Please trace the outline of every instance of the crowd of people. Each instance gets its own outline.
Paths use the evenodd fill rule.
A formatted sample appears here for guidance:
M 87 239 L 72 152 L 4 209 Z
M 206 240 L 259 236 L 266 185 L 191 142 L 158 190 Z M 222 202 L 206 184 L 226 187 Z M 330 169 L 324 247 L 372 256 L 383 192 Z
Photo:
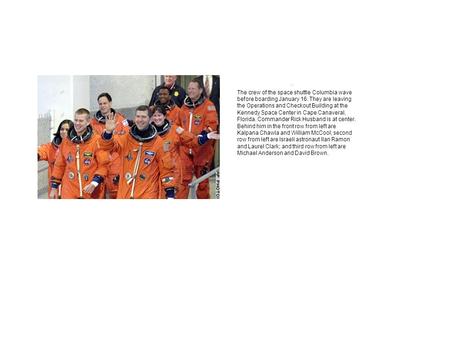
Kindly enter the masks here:
M 97 99 L 99 110 L 91 117 L 89 110 L 82 108 L 75 111 L 73 121 L 65 120 L 61 122 L 51 143 L 38 146 L 38 160 L 48 161 L 49 198 L 78 199 L 102 198 L 135 199 L 151 198 L 168 199 L 186 199 L 189 195 L 189 184 L 195 178 L 200 178 L 211 170 L 214 161 L 215 141 L 219 139 L 218 129 L 219 123 L 219 76 L 201 76 L 193 79 L 188 83 L 187 92 L 176 82 L 176 76 L 165 75 L 163 84 L 155 88 L 150 99 L 149 105 L 141 105 L 135 109 L 134 120 L 127 119 L 124 115 L 112 108 L 112 96 L 106 92 L 99 95 Z M 196 194 L 198 198 L 209 199 L 209 180 L 206 179 L 199 183 Z

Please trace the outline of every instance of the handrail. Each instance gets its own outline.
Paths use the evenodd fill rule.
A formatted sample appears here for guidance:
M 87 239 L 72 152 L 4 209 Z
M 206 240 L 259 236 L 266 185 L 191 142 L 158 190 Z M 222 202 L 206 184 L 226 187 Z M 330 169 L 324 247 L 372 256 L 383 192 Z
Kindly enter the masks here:
M 190 188 L 196 185 L 197 185 L 206 179 L 213 175 L 218 171 L 219 171 L 220 167 L 216 167 L 216 168 L 212 170 L 204 175 L 188 184 L 188 185 Z
M 48 169 L 48 164 L 44 166 L 43 167 L 38 169 L 38 173 L 42 172 Z

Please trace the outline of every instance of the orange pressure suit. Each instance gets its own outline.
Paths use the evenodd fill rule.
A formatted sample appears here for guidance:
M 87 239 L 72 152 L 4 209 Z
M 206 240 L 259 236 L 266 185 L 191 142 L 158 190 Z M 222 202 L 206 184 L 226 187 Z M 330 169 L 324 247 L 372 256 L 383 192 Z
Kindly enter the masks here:
M 73 127 L 69 130 L 68 137 L 62 141 L 56 159 L 52 175 L 52 187 L 62 182 L 61 198 L 66 199 L 81 198 L 85 199 L 96 198 L 102 198 L 104 194 L 104 186 L 103 181 L 106 176 L 109 163 L 109 154 L 99 148 L 99 144 L 100 136 L 93 133 L 92 129 L 89 125 L 83 135 L 78 137 Z M 92 194 L 85 193 L 83 189 L 94 180 L 99 184 L 95 189 Z
M 179 115 L 181 110 L 176 104 L 173 104 L 169 109 L 167 112 L 166 118 L 174 125 L 178 125 L 177 126 L 181 124 Z
M 181 124 L 180 117 L 180 113 L 181 109 L 171 100 L 167 103 L 166 104 L 162 104 L 158 99 L 153 106 L 155 107 L 159 105 L 160 106 L 164 106 L 164 107 L 166 111 L 166 119 L 168 120 L 174 125 L 180 126 Z
M 62 140 L 60 136 L 56 135 L 51 142 L 38 146 L 38 161 L 48 161 L 48 196 L 50 196 L 51 185 L 50 181 L 52 173 L 56 159 L 56 155 L 58 151 L 59 146 Z
M 218 125 L 218 119 L 216 110 L 214 105 L 210 100 L 203 97 L 194 102 L 187 96 L 184 104 L 181 109 L 180 114 L 181 127 L 197 136 L 204 132 L 209 132 L 208 128 L 216 132 Z M 181 153 L 183 163 L 184 177 L 181 191 L 178 194 L 178 198 L 187 198 L 189 193 L 188 187 L 186 183 L 192 180 L 194 174 L 198 178 L 207 173 L 210 169 L 214 154 L 214 140 L 208 140 L 204 145 L 195 148 L 183 147 Z M 197 192 L 197 198 L 206 199 L 210 198 L 209 189 L 209 180 L 206 179 L 198 185 Z
M 100 143 L 102 149 L 110 151 L 116 151 L 119 155 L 121 162 L 119 187 L 117 197 L 119 199 L 147 199 L 152 198 L 157 199 L 159 196 L 160 184 L 169 197 L 169 190 L 173 193 L 177 183 L 174 173 L 174 165 L 169 152 L 164 152 L 162 139 L 158 136 L 155 128 L 151 124 L 146 130 L 140 131 L 135 124 L 126 135 L 114 135 L 110 140 L 111 134 L 103 133 Z
M 118 183 L 120 178 L 119 173 L 120 172 L 121 160 L 117 152 L 110 152 L 110 164 L 108 167 L 108 173 L 106 179 L 106 190 L 110 199 L 115 199 L 117 195 Z M 121 135 L 128 133 L 129 129 L 128 121 L 121 113 L 117 112 L 113 109 L 110 110 L 115 114 L 116 125 L 116 129 L 114 130 L 114 134 Z M 98 135 L 102 135 L 102 134 L 105 129 L 105 117 L 98 110 L 94 117 L 91 121 L 91 125 L 94 130 Z
M 199 146 L 196 136 L 184 130 L 180 135 L 176 131 L 177 126 L 166 119 L 163 125 L 159 127 L 153 124 L 163 141 L 163 151 L 170 153 L 174 167 L 174 175 L 178 183 L 176 190 L 177 190 L 176 198 L 186 198 L 181 195 L 179 191 L 183 191 L 183 181 L 184 177 L 183 172 L 183 163 L 180 154 L 182 145 L 183 146 L 194 148 Z M 165 198 L 164 190 L 161 186 L 160 193 L 160 198 Z M 189 182 L 189 181 L 185 182 L 186 186 Z

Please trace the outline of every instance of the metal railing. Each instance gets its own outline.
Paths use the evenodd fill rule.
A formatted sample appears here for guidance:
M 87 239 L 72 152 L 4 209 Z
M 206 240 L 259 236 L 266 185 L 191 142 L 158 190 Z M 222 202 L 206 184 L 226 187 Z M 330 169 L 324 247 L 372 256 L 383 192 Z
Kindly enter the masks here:
M 216 167 L 216 168 L 210 171 L 204 175 L 188 184 L 189 189 L 189 193 L 192 198 L 195 199 L 197 198 L 196 195 L 197 186 L 203 181 L 210 178 L 211 176 L 216 175 L 216 184 L 215 195 L 217 199 L 219 196 L 220 189 L 218 189 L 219 185 L 219 177 L 220 177 L 219 173 L 220 167 Z
M 48 169 L 48 164 L 45 165 L 38 169 L 38 173 L 40 173 L 44 171 L 47 171 Z
M 38 126 L 37 145 L 41 145 L 50 142 L 51 138 L 52 125 L 53 123 L 51 111 L 47 112 L 48 113 L 38 115 Z M 48 171 L 48 163 L 43 161 L 39 161 L 37 165 L 38 166 L 37 175 L 37 192 L 38 198 L 47 198 L 48 180 L 47 169 Z
M 40 161 L 38 164 L 37 176 L 38 182 L 37 190 L 38 198 L 47 198 L 48 184 L 48 176 L 47 172 L 48 170 L 48 166 L 47 162 Z

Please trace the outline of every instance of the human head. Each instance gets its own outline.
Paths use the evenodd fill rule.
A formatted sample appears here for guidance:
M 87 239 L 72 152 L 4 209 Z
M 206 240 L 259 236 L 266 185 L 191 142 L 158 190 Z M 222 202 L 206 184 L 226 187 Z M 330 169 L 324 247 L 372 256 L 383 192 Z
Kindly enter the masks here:
M 190 81 L 188 87 L 188 94 L 189 98 L 193 101 L 197 101 L 203 94 L 203 86 L 199 80 L 195 79 L 194 79 Z
M 156 106 L 154 111 L 151 117 L 152 121 L 155 125 L 159 127 L 163 125 L 165 120 L 166 115 L 166 111 L 164 106 L 157 105 L 159 106 Z
M 74 112 L 74 128 L 77 133 L 77 134 L 81 135 L 86 129 L 90 122 L 90 113 L 87 109 L 81 108 Z
M 100 94 L 97 99 L 99 107 L 99 109 L 102 115 L 105 116 L 109 113 L 111 112 L 112 102 L 112 100 L 111 95 L 105 92 Z
M 144 105 L 141 105 L 136 109 L 134 122 L 137 128 L 142 131 L 143 130 L 147 129 L 150 123 L 150 117 L 149 113 L 148 106 Z
M 68 119 L 66 119 L 62 121 L 61 122 L 59 125 L 56 133 L 54 133 L 54 136 L 58 136 L 62 138 L 63 139 L 67 137 L 69 129 L 74 125 L 72 121 Z
M 161 104 L 167 104 L 170 100 L 171 99 L 170 90 L 166 87 L 162 87 L 159 89 L 158 96 L 159 100 Z
M 164 75 L 164 83 L 166 87 L 170 88 L 176 81 L 177 76 L 175 75 Z

